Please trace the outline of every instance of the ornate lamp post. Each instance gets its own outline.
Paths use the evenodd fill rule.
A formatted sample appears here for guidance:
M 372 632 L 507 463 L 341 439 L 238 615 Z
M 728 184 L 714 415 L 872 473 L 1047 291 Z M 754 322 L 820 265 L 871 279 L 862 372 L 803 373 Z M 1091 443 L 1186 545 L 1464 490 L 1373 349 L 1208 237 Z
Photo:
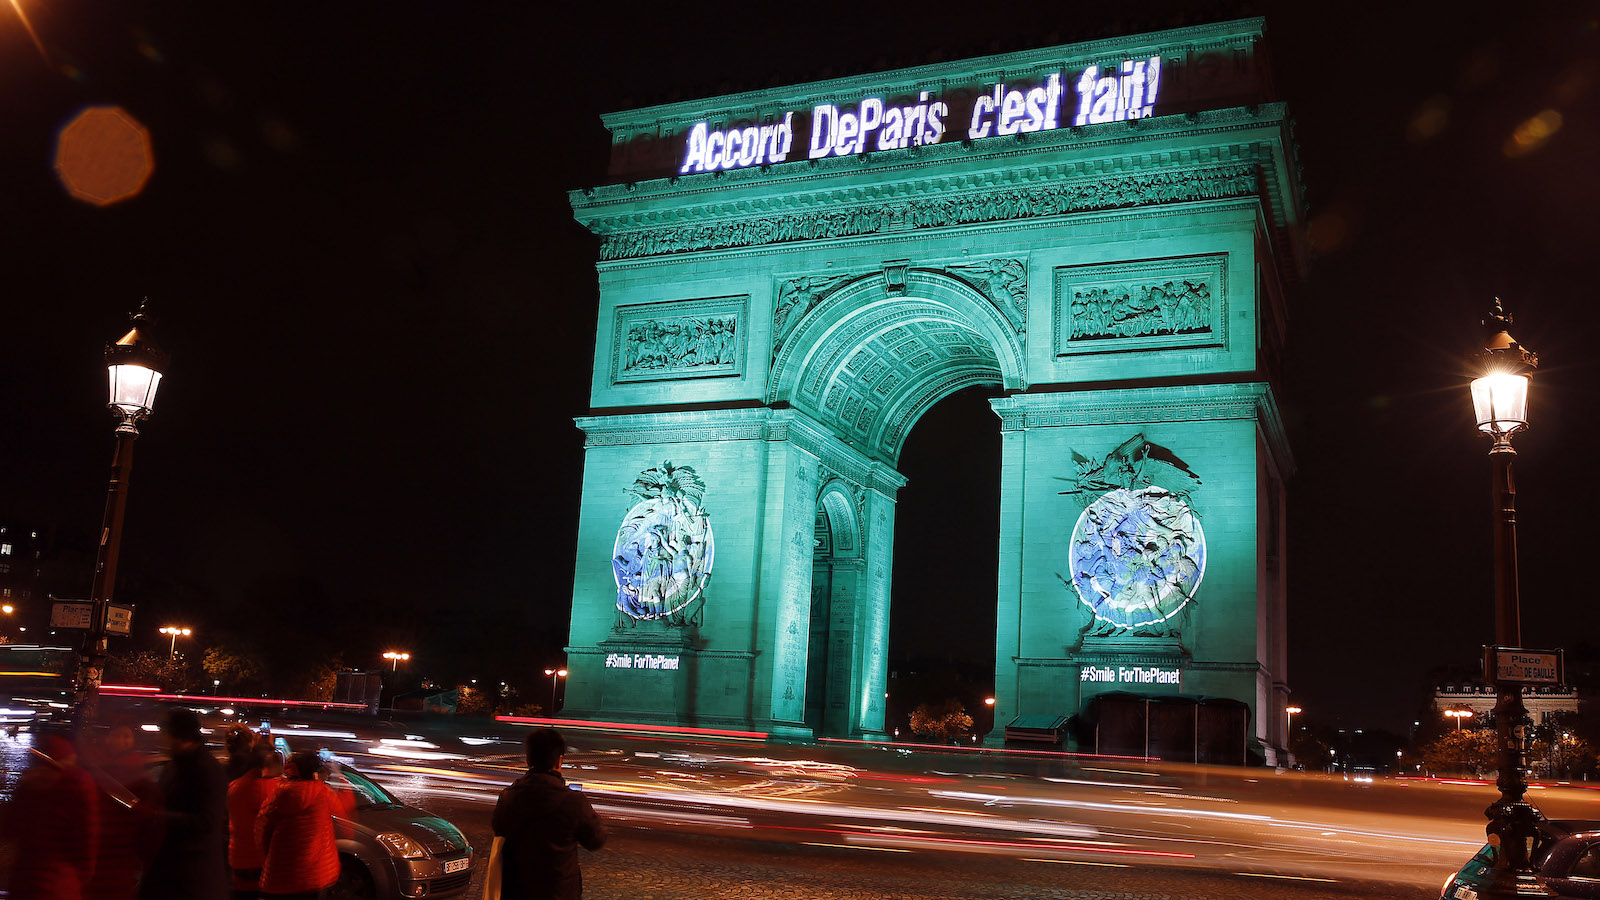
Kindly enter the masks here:
M 159 632 L 171 636 L 171 640 L 169 648 L 169 661 L 175 658 L 175 643 L 178 636 L 189 637 L 192 633 L 191 628 L 176 626 L 164 626 L 159 629 Z
M 130 318 L 132 329 L 104 350 L 109 380 L 108 406 L 119 419 L 107 493 L 107 499 L 91 592 L 91 624 L 80 649 L 80 670 L 74 706 L 80 720 L 93 720 L 106 657 L 106 612 L 113 595 L 135 438 L 139 435 L 137 424 L 151 414 L 157 389 L 170 358 L 149 338 L 148 330 L 153 323 L 146 310 L 147 299 Z
M 1470 359 L 1478 375 L 1470 385 L 1477 428 L 1492 438 L 1494 567 L 1495 573 L 1495 641 L 1500 647 L 1521 647 L 1515 527 L 1515 491 L 1511 466 L 1516 454 L 1509 439 L 1527 427 L 1527 397 L 1532 374 L 1538 363 L 1538 358 L 1507 333 L 1512 321 L 1497 299 L 1483 324 L 1489 334 L 1484 350 Z M 1492 882 L 1483 897 L 1550 896 L 1538 879 L 1530 858 L 1541 813 L 1526 800 L 1526 714 L 1520 685 L 1497 681 L 1495 715 L 1498 749 L 1498 799 L 1486 809 L 1488 842 L 1497 847 Z
M 554 716 L 555 710 L 557 689 L 557 685 L 559 678 L 567 676 L 568 670 L 561 668 L 559 669 L 545 669 L 545 674 L 551 676 L 552 680 L 552 688 L 550 710 L 550 714 Z

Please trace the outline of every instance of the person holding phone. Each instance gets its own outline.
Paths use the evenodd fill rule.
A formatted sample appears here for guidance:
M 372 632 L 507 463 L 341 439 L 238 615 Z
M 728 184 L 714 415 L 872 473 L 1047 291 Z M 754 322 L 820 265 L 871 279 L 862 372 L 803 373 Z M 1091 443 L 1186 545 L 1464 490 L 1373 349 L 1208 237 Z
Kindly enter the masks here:
M 577 849 L 599 850 L 607 838 L 601 821 L 584 794 L 570 789 L 559 772 L 567 749 L 564 738 L 552 728 L 531 730 L 526 739 L 527 772 L 500 794 L 492 819 L 494 834 L 505 841 L 501 849 L 500 896 L 506 900 L 578 900 L 582 894 L 582 878 Z

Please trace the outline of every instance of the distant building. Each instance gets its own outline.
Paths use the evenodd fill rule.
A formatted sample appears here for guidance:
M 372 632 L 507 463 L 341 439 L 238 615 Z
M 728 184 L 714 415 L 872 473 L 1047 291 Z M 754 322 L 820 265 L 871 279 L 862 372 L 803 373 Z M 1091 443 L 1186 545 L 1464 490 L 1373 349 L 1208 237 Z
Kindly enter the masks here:
M 45 607 L 46 594 L 39 587 L 42 571 L 44 548 L 43 532 L 36 526 L 0 518 L 0 606 L 11 606 L 10 614 L 0 614 L 0 633 L 13 640 L 26 633 L 20 631 L 24 626 L 34 630 L 44 621 L 47 614 Z
M 1441 717 L 1445 710 L 1471 710 L 1474 723 L 1491 720 L 1496 701 L 1496 693 L 1493 687 L 1477 681 L 1439 685 L 1434 689 L 1433 707 Z M 1524 688 L 1523 702 L 1534 725 L 1542 725 L 1550 716 L 1560 713 L 1578 713 L 1580 703 L 1580 690 L 1571 686 L 1542 686 Z

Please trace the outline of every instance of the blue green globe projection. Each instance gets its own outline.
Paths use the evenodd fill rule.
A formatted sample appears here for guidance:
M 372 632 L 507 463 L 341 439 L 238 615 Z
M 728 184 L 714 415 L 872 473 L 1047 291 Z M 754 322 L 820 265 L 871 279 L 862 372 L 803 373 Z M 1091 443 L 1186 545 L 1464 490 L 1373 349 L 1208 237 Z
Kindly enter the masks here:
M 1161 623 L 1181 611 L 1193 596 L 1204 575 L 1206 552 L 1204 536 L 1197 516 L 1183 499 L 1162 487 L 1148 486 L 1137 489 L 1113 489 L 1085 508 L 1074 527 L 1070 554 L 1071 580 L 1079 598 L 1099 620 L 1117 628 L 1132 629 Z
M 635 619 L 659 619 L 675 614 L 701 596 L 711 573 L 714 556 L 714 540 L 708 516 L 699 504 L 705 487 L 692 468 L 668 463 L 642 473 L 629 492 L 640 500 L 627 512 L 613 547 L 612 566 L 617 588 L 617 609 Z

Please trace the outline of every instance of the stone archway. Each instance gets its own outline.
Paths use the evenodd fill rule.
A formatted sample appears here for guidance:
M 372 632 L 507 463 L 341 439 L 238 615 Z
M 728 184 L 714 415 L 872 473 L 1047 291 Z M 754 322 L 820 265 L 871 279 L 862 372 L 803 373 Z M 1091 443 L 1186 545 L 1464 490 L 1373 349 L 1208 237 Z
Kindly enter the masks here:
M 786 312 L 781 305 L 774 319 L 774 355 L 767 395 L 768 404 L 787 403 L 805 412 L 847 444 L 872 458 L 892 464 L 911 426 L 932 404 L 969 385 L 992 385 L 1014 390 L 1026 387 L 1024 349 L 1020 321 L 1026 312 L 1026 282 L 1020 260 L 991 260 L 980 265 L 930 269 L 887 266 L 884 272 L 853 279 L 841 276 L 789 279 L 787 286 L 806 281 L 811 289 Z M 984 275 L 1009 266 L 1017 273 L 1004 282 Z

